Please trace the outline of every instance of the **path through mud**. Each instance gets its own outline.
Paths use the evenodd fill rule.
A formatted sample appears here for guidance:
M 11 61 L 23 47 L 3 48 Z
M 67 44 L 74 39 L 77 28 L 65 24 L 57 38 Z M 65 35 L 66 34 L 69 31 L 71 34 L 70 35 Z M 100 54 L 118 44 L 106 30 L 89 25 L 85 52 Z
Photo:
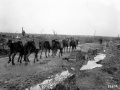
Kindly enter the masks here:
M 73 75 L 77 76 L 75 74 L 71 73 L 67 70 L 66 71 L 62 71 L 62 72 L 55 75 L 53 75 L 49 77 L 47 77 L 51 79 L 47 79 L 45 80 L 41 83 L 26 89 L 24 90 L 46 90 L 53 89 L 58 88 L 58 86 L 59 85 L 62 83 L 66 80 L 69 79 L 71 79 L 71 77 L 75 76 Z M 96 62 L 100 62 L 99 61 L 104 59 L 106 56 L 105 54 L 97 54 L 99 55 L 95 56 L 93 61 L 89 61 L 89 59 L 87 64 L 82 66 L 83 67 L 79 69 L 81 70 L 92 69 L 97 67 L 101 67 L 102 65 L 97 64 Z M 63 85 L 62 86 L 61 84 L 61 88 L 60 85 L 59 87 L 59 89 L 57 89 L 55 90 L 60 90 L 60 87 L 61 89 L 63 87 L 67 88 L 69 88 Z M 68 81 L 67 83 L 69 83 Z M 69 84 L 68 86 L 70 86 Z M 75 84 L 74 86 L 76 86 Z M 78 88 L 77 86 L 76 88 Z M 74 78 L 75 80 L 75 77 Z
M 45 58 L 39 59 L 39 62 L 33 63 L 33 55 L 30 55 L 30 62 L 26 67 L 23 62 L 23 64 L 18 64 L 16 58 L 17 60 L 17 57 L 15 58 L 16 62 L 15 60 L 16 65 L 14 66 L 13 66 L 10 64 L 5 65 L 7 62 L 8 58 L 1 58 L 0 61 L 0 87 L 4 90 L 78 90 L 87 84 L 88 84 L 89 88 L 91 84 L 94 86 L 94 82 L 95 82 L 93 79 L 94 73 L 96 72 L 95 67 L 96 67 L 96 61 L 97 63 L 100 59 L 102 60 L 104 55 L 102 54 L 103 55 L 102 58 L 98 58 L 96 56 L 97 60 L 94 61 L 95 58 L 93 58 L 94 64 L 91 65 L 93 66 L 95 65 L 94 69 L 93 67 L 92 69 L 91 66 L 89 66 L 89 59 L 88 61 L 80 60 L 76 63 L 76 53 L 75 55 L 73 51 L 73 54 L 68 53 L 64 53 L 62 57 L 60 57 L 56 56 L 55 58 L 49 57 L 50 58 Z M 79 45 L 78 49 L 77 47 L 77 53 L 81 49 L 86 52 L 89 48 L 95 48 L 100 46 L 97 44 L 86 44 L 84 45 Z M 79 70 L 82 68 L 87 64 L 89 67 L 88 66 L 87 69 L 84 68 L 85 70 Z M 70 57 L 69 61 L 65 60 L 63 60 L 63 58 L 67 58 Z M 86 70 L 90 67 L 91 69 L 90 70 Z M 89 83 L 89 84 L 85 82 L 88 81 Z M 87 89 L 81 89 L 84 90 L 89 90 Z M 93 73 L 91 74 L 89 76 L 89 73 Z M 82 82 L 78 82 L 81 80 L 82 80 Z M 91 83 L 91 79 L 93 80 Z M 98 56 L 102 57 L 99 55 L 98 55 Z M 88 76 L 87 74 L 88 72 Z M 91 76 L 92 74 L 93 76 Z M 84 74 L 86 75 L 83 75 Z

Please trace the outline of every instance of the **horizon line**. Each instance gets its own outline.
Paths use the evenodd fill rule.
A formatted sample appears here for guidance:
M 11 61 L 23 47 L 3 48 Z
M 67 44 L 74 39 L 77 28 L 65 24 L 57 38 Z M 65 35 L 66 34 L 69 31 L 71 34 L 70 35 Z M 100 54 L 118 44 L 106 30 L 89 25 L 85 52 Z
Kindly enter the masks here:
M 69 34 L 56 34 L 56 35 L 60 35 L 73 36 L 86 36 L 97 37 L 95 36 L 100 37 L 119 37 L 117 36 L 107 36 L 95 35 L 96 36 L 92 35 L 77 35 L 71 34 L 73 35 Z M 46 34 L 36 33 L 28 33 L 25 35 L 29 34 L 40 35 L 53 35 L 55 34 L 48 34 L 44 33 Z M 5 34 L 5 33 L 9 34 L 7 33 L 14 34 L 21 34 L 23 33 L 14 32 L 16 33 L 10 32 L 0 32 L 0 34 Z

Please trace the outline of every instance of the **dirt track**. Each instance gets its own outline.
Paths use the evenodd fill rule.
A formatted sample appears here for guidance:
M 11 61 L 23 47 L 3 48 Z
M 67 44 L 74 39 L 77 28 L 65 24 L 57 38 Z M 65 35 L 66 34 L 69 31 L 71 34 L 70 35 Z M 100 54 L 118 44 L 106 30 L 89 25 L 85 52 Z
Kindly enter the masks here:
M 6 65 L 8 58 L 1 58 L 0 61 L 0 86 L 1 86 L 0 90 L 24 90 L 26 88 L 34 85 L 41 82 L 48 77 L 48 76 L 53 75 L 64 70 L 69 69 L 72 73 L 71 67 L 75 67 L 74 60 L 70 62 L 69 62 L 65 60 L 61 60 L 65 57 L 69 57 L 67 56 L 74 57 L 76 56 L 72 55 L 74 56 L 70 56 L 70 53 L 66 53 L 61 57 L 59 58 L 58 56 L 54 58 L 50 57 L 51 58 L 45 58 L 38 60 L 40 61 L 34 64 L 33 61 L 33 55 L 30 56 L 30 61 L 29 65 L 25 66 L 24 63 L 22 64 L 21 65 L 16 62 L 15 61 L 16 65 L 14 66 L 10 65 L 12 64 Z M 108 84 L 107 83 L 108 81 L 107 82 L 103 80 L 111 80 L 110 79 L 111 76 L 107 73 L 102 71 L 103 68 L 104 70 L 104 67 L 101 68 L 96 68 L 92 70 L 79 71 L 78 74 L 78 80 L 76 81 L 78 85 L 77 85 L 80 89 L 81 90 L 110 90 L 107 87 Z M 83 51 L 87 51 L 90 48 L 98 48 L 102 47 L 98 44 L 94 44 L 93 43 L 89 44 L 84 44 L 82 48 Z M 79 65 L 78 70 L 79 70 L 81 66 L 80 65 L 84 64 L 88 61 L 82 62 L 82 61 L 78 63 Z M 107 61 L 102 63 L 104 64 L 108 61 L 104 60 Z M 106 51 L 107 54 L 110 51 Z M 61 66 L 64 65 L 63 67 Z M 115 90 L 114 88 L 113 90 Z M 118 90 L 117 88 L 116 90 Z
M 13 86 L 16 86 L 17 83 L 18 87 L 20 86 L 18 85 L 19 83 L 21 87 L 22 85 L 22 89 L 24 87 L 28 87 L 28 83 L 29 83 L 29 87 L 30 86 L 38 82 L 40 82 L 50 74 L 56 73 L 60 71 L 61 70 L 62 60 L 63 57 L 66 57 L 70 54 L 64 54 L 64 56 L 59 58 L 60 57 L 51 58 L 53 57 L 48 58 L 44 58 L 39 60 L 39 62 L 36 62 L 34 65 L 33 60 L 33 55 L 30 55 L 30 61 L 29 65 L 25 66 L 25 64 L 24 63 L 20 65 L 19 63 L 15 62 L 17 64 L 14 66 L 10 65 L 12 64 L 6 65 L 6 64 L 8 60 L 7 56 L 6 58 L 2 58 L 0 61 L 0 80 L 1 80 L 0 84 L 2 87 L 6 87 L 10 89 L 9 87 L 11 87 L 12 89 L 13 90 L 12 85 Z M 16 90 L 15 87 L 14 89 Z

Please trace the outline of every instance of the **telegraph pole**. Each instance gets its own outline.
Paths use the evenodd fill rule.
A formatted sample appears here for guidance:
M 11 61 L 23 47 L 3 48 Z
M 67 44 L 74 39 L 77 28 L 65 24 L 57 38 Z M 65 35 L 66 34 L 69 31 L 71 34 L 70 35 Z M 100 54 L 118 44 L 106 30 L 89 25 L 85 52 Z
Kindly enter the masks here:
M 55 31 L 53 29 L 53 33 L 55 36 Z

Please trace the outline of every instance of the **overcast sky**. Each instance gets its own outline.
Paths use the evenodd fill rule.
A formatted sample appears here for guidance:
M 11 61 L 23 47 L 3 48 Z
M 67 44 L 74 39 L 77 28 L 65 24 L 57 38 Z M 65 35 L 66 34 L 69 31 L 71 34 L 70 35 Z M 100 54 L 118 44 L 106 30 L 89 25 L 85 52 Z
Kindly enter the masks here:
M 93 35 L 96 29 L 96 35 L 105 36 L 118 36 L 116 35 L 120 34 L 120 0 L 0 0 L 0 32 L 10 32 L 14 33 L 16 32 L 21 33 L 23 26 L 26 33 L 35 33 L 39 34 L 41 33 L 52 34 L 54 29 L 57 33 L 58 34 L 62 34 L 81 35 Z

